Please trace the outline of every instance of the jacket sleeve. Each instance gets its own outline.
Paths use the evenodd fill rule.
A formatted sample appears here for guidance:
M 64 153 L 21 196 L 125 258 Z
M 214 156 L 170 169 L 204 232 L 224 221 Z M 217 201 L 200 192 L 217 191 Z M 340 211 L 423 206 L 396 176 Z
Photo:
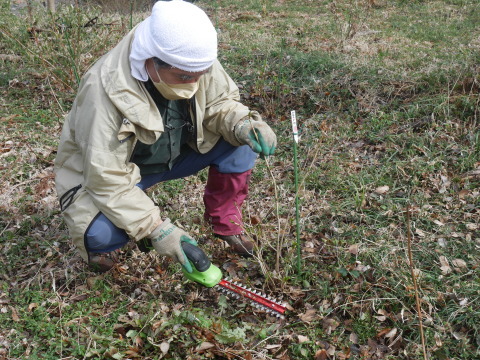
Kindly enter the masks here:
M 205 112 L 203 122 L 204 127 L 209 131 L 215 134 L 221 135 L 225 140 L 235 146 L 241 145 L 234 135 L 234 128 L 236 124 L 246 117 L 250 117 L 255 120 L 261 121 L 261 115 L 256 111 L 252 111 L 246 106 L 240 103 L 240 96 L 238 87 L 225 71 L 218 61 L 213 66 L 206 82 L 206 95 Z
M 76 142 L 80 147 L 82 154 L 84 177 L 84 188 L 88 193 L 96 207 L 113 223 L 118 227 L 125 230 L 129 236 L 135 240 L 139 240 L 147 236 L 161 223 L 160 210 L 147 195 L 137 185 L 141 178 L 139 168 L 128 160 L 134 145 L 133 140 L 119 141 L 117 135 L 123 119 L 117 109 L 110 103 L 95 104 L 96 100 L 86 95 L 89 101 L 77 103 L 75 131 Z

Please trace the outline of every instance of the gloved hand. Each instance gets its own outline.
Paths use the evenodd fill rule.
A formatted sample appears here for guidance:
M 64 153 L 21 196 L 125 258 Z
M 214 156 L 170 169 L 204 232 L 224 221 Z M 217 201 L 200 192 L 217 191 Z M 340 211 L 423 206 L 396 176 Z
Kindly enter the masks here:
M 187 242 L 193 245 L 197 246 L 197 242 L 184 231 L 171 223 L 170 219 L 166 218 L 149 236 L 152 240 L 153 248 L 161 255 L 170 257 L 176 260 L 190 273 L 192 273 L 193 269 L 182 248 L 181 243 L 183 242 Z
M 235 125 L 234 134 L 239 142 L 250 146 L 254 152 L 261 154 L 263 156 L 273 155 L 277 142 L 276 136 L 272 129 L 264 122 L 251 119 L 246 119 Z

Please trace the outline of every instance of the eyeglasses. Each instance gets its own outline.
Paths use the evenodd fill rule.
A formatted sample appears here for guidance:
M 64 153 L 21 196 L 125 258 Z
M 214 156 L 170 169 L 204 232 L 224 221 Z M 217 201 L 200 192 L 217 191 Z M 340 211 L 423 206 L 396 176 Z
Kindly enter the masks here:
M 171 73 L 179 80 L 183 82 L 190 81 L 197 81 L 199 77 L 203 75 L 204 74 L 211 72 L 211 67 L 203 71 L 199 72 L 193 73 L 194 75 L 189 74 L 178 68 L 170 65 L 156 58 L 153 58 L 154 67 L 158 74 L 161 68 L 162 69 L 177 70 L 173 72 L 169 72 Z M 182 73 L 177 73 L 176 71 L 180 71 Z

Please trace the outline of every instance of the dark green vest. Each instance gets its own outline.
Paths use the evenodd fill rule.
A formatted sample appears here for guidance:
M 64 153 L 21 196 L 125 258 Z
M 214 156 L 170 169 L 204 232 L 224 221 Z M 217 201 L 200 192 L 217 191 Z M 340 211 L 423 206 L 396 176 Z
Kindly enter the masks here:
M 189 148 L 186 143 L 193 138 L 194 132 L 194 128 L 189 109 L 192 99 L 186 100 L 168 100 L 163 97 L 154 86 L 150 79 L 144 84 L 155 102 L 162 118 L 165 131 L 154 144 L 148 145 L 137 141 L 131 160 L 131 161 L 139 166 L 141 175 L 145 175 L 159 173 L 170 170 L 173 166 Z

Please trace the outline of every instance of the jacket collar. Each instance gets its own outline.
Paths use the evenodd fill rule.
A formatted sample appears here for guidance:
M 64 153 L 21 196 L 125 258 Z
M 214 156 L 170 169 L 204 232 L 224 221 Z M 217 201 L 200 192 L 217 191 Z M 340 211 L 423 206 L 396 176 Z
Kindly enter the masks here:
M 115 106 L 124 116 L 123 124 L 119 132 L 119 140 L 123 140 L 133 133 L 144 143 L 152 143 L 156 141 L 164 130 L 163 122 L 156 106 L 142 83 L 131 75 L 129 55 L 136 27 L 131 32 L 124 37 L 120 42 L 105 58 L 100 71 L 102 84 L 107 96 Z

